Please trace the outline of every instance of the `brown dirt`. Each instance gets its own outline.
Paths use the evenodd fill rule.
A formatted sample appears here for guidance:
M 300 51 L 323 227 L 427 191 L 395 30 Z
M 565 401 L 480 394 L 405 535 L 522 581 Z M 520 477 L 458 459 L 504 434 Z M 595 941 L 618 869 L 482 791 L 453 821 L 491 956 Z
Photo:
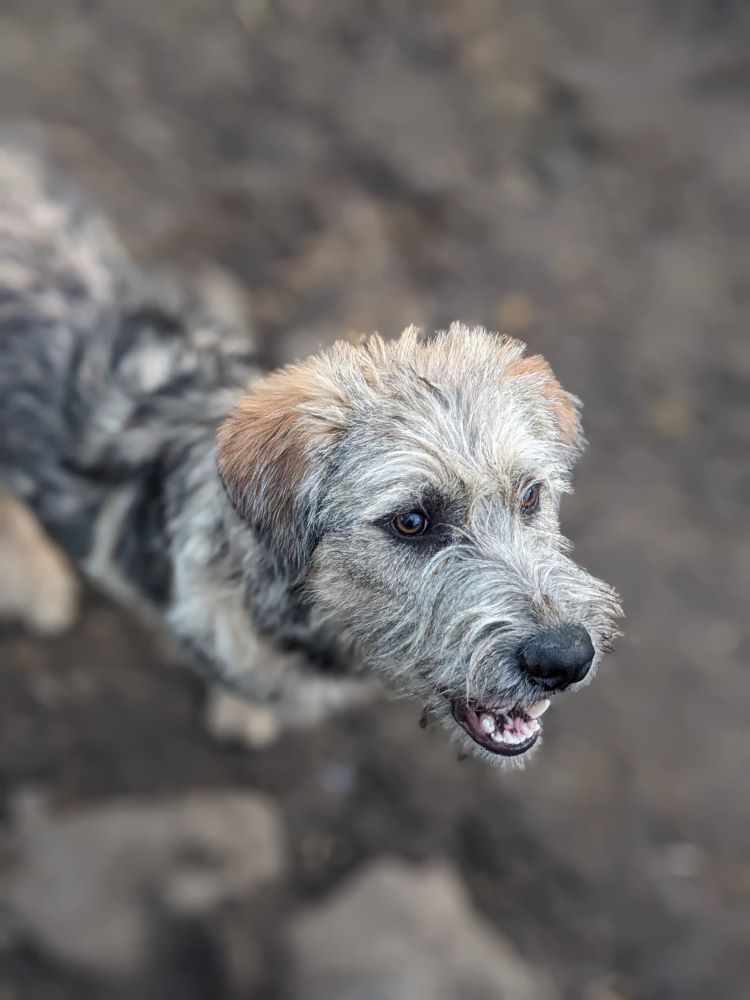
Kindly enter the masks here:
M 582 0 L 437 3 L 284 0 L 36 1 L 8 0 L 0 13 L 0 117 L 35 121 L 54 156 L 113 217 L 140 260 L 186 274 L 215 261 L 246 289 L 257 337 L 269 362 L 291 358 L 337 336 L 377 328 L 388 335 L 413 322 L 439 327 L 458 317 L 521 335 L 548 357 L 563 382 L 584 399 L 589 447 L 564 517 L 582 563 L 619 586 L 627 610 L 626 636 L 594 685 L 551 713 L 544 749 L 526 772 L 508 774 L 456 759 L 441 734 L 419 730 L 419 706 L 384 704 L 258 754 L 212 743 L 200 722 L 201 689 L 138 623 L 94 594 L 71 636 L 39 642 L 8 628 L 1 637 L 0 788 L 6 823 L 19 794 L 34 788 L 65 812 L 127 793 L 143 799 L 186 790 L 240 786 L 268 790 L 282 809 L 293 853 L 288 875 L 271 899 L 254 899 L 210 920 L 164 924 L 148 976 L 124 987 L 58 963 L 36 943 L 0 929 L 0 996 L 27 998 L 281 996 L 286 982 L 281 940 L 288 915 L 376 855 L 392 852 L 414 860 L 446 855 L 458 867 L 478 909 L 571 998 L 746 998 L 750 992 L 749 671 L 750 340 L 748 336 L 750 205 L 748 12 L 732 0 L 603 4 Z M 259 963 L 240 962 L 244 934 L 262 941 Z

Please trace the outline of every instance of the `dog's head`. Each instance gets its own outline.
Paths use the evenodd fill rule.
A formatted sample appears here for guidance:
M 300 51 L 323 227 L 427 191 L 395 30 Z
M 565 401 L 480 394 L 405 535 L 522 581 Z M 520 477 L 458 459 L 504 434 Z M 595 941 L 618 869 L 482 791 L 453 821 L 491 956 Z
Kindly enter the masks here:
M 577 399 L 564 391 L 541 356 L 527 356 L 522 342 L 457 325 L 426 340 L 413 328 L 391 343 L 374 336 L 359 346 L 338 344 L 323 355 L 273 373 L 244 397 L 219 431 L 218 465 L 232 505 L 277 559 L 318 620 L 326 619 L 356 648 L 363 664 L 401 692 L 417 695 L 442 719 L 454 721 L 476 746 L 493 755 L 521 757 L 537 742 L 549 697 L 590 678 L 602 654 L 609 650 L 620 610 L 615 592 L 575 564 L 560 533 L 558 512 L 561 495 L 570 489 L 570 472 L 582 445 Z

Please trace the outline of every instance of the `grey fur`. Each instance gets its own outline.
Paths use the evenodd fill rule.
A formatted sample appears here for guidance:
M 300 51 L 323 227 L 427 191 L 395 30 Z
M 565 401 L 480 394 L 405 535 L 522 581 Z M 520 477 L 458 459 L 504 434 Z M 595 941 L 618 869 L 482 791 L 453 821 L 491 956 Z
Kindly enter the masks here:
M 573 563 L 559 529 L 558 507 L 582 444 L 576 402 L 561 389 L 541 359 L 528 359 L 520 342 L 458 325 L 427 340 L 411 329 L 394 343 L 371 338 L 358 347 L 338 344 L 321 357 L 261 381 L 244 338 L 167 296 L 138 273 L 103 223 L 50 180 L 37 158 L 9 145 L 0 155 L 0 479 L 99 585 L 159 616 L 203 673 L 292 720 L 309 720 L 371 692 L 375 677 L 397 692 L 417 696 L 474 750 L 485 755 L 451 720 L 452 700 L 529 706 L 545 693 L 518 668 L 518 650 L 540 626 L 573 620 L 589 629 L 598 660 L 610 648 L 620 610 L 615 592 Z M 417 545 L 394 536 L 389 527 L 392 515 L 419 505 L 431 507 L 435 532 Z M 544 484 L 542 508 L 531 520 L 519 514 L 518 494 L 530 480 Z

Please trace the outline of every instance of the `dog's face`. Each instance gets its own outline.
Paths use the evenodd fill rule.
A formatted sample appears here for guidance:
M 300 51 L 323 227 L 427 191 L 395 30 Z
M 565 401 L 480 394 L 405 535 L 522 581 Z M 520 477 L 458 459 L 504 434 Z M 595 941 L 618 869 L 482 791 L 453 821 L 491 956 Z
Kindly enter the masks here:
M 561 388 L 542 357 L 526 357 L 521 342 L 456 325 L 424 342 L 413 328 L 393 343 L 372 338 L 359 347 L 340 344 L 323 356 L 273 374 L 244 398 L 220 430 L 219 469 L 234 506 L 273 551 L 309 603 L 315 619 L 325 619 L 356 647 L 362 663 L 399 691 L 421 697 L 434 714 L 453 723 L 471 746 L 501 757 L 523 757 L 539 739 L 542 715 L 554 693 L 584 683 L 611 644 L 620 610 L 615 592 L 580 568 L 567 556 L 568 544 L 560 534 L 558 512 L 581 441 L 577 402 Z

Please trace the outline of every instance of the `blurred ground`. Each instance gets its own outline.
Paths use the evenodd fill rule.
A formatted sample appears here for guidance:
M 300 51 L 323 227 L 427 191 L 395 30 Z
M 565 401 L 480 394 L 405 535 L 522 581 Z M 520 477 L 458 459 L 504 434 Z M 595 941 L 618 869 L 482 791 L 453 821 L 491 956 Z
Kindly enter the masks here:
M 34 119 L 54 156 L 113 217 L 139 260 L 190 276 L 212 261 L 242 287 L 263 354 L 275 363 L 357 330 L 474 321 L 525 337 L 585 401 L 589 451 L 564 514 L 581 562 L 622 590 L 627 613 L 626 636 L 594 685 L 550 712 L 545 746 L 527 771 L 509 774 L 458 760 L 440 733 L 419 730 L 419 705 L 383 703 L 263 754 L 219 746 L 201 726 L 201 691 L 144 627 L 94 594 L 73 634 L 43 643 L 6 628 L 1 637 L 0 878 L 11 902 L 0 910 L 0 998 L 148 998 L 507 996 L 744 1000 L 750 993 L 749 672 L 750 447 L 750 128 L 750 15 L 734 0 L 602 4 L 589 0 L 437 2 L 269 0 L 5 1 L 0 12 L 0 119 Z M 350 937 L 361 922 L 381 966 L 370 969 Z M 463 940 L 471 926 L 473 974 L 442 942 Z

